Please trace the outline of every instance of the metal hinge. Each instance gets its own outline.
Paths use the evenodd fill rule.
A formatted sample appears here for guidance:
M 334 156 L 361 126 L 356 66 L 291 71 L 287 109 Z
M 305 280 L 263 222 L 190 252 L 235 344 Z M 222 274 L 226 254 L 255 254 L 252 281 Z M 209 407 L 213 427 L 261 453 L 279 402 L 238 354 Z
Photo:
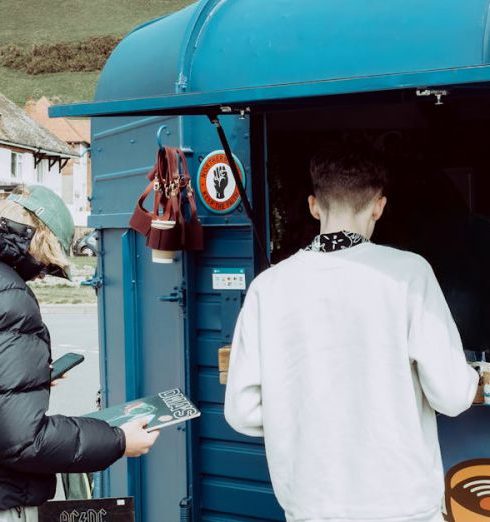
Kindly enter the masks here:
M 175 287 L 171 293 L 159 297 L 159 301 L 164 302 L 173 302 L 178 303 L 181 307 L 185 306 L 185 302 L 186 294 L 184 286 L 179 287 Z
M 191 497 L 186 497 L 181 500 L 179 505 L 180 507 L 180 522 L 192 522 L 192 501 Z
M 81 286 L 90 286 L 96 290 L 100 289 L 103 285 L 104 283 L 102 277 L 95 275 L 93 277 L 83 281 L 80 282 Z
M 180 73 L 179 76 L 178 80 L 176 84 L 179 89 L 183 91 L 185 91 L 187 88 L 188 84 L 188 80 L 186 76 L 182 73 Z

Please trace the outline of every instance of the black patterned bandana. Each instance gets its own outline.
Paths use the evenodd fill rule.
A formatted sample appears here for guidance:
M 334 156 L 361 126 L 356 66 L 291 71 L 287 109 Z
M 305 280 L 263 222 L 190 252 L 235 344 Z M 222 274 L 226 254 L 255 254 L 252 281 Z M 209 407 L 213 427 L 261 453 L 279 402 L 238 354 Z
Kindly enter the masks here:
M 304 249 L 307 251 L 320 252 L 329 252 L 347 249 L 360 244 L 369 242 L 370 240 L 360 234 L 346 231 L 341 231 L 327 234 L 321 234 L 315 237 L 312 243 Z

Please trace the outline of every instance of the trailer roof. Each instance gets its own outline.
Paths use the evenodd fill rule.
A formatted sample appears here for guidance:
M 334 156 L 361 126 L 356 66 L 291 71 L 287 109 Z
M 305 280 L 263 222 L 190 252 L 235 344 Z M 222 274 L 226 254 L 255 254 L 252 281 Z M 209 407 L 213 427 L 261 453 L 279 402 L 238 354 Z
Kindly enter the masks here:
M 489 81 L 490 47 L 488 36 L 488 13 L 490 0 L 477 0 L 467 3 L 456 0 L 345 0 L 341 2 L 282 0 L 203 0 L 175 14 L 148 23 L 131 32 L 115 50 L 102 72 L 94 102 L 54 107 L 49 111 L 51 116 L 96 116 L 166 114 L 199 114 L 243 109 L 248 106 L 268 106 L 285 101 L 338 94 L 416 87 L 439 86 Z

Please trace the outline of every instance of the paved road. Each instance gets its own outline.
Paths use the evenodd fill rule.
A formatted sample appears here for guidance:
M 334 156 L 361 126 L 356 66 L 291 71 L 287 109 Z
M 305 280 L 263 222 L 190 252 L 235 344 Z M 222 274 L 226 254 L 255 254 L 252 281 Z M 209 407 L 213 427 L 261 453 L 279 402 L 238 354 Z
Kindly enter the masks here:
M 97 320 L 96 308 L 88 306 L 76 306 L 56 307 L 51 306 L 42 308 L 43 318 L 49 329 L 52 341 L 53 360 L 68 352 L 80 353 L 85 357 L 85 361 L 67 374 L 67 378 L 52 390 L 50 414 L 79 415 L 95 410 L 95 396 L 99 388 L 99 358 Z

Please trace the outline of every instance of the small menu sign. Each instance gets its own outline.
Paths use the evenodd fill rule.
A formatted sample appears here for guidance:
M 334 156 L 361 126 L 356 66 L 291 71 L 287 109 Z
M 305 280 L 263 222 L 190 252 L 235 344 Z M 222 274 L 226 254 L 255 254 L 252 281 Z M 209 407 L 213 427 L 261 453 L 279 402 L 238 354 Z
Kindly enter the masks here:
M 212 276 L 213 290 L 246 290 L 246 285 L 245 268 L 217 268 L 213 270 Z

